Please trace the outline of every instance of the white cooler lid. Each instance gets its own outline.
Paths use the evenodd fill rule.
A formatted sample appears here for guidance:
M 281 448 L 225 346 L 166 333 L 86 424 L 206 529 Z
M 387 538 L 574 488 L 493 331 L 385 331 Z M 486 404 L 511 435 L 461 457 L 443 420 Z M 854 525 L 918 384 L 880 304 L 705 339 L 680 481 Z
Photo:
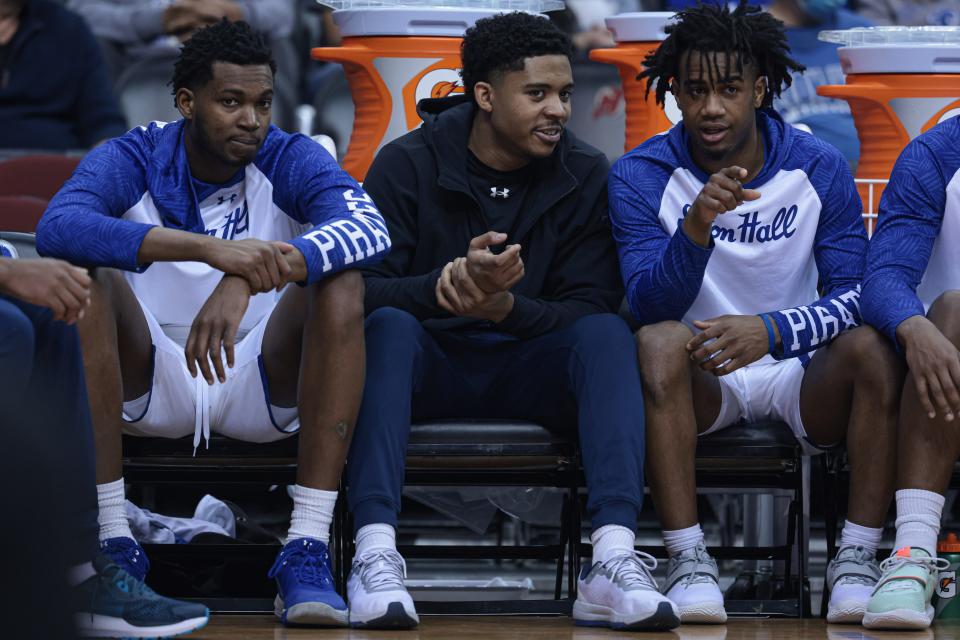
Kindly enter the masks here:
M 524 11 L 532 13 L 540 13 L 564 8 L 562 0 L 399 0 L 395 2 L 388 0 L 324 0 L 320 3 L 335 9 L 333 17 L 343 37 L 368 36 L 429 36 L 462 37 L 466 29 L 472 27 L 477 20 L 510 11 Z
M 675 14 L 671 12 L 631 12 L 629 13 L 622 13 L 605 19 L 606 26 L 614 35 L 616 42 L 656 42 L 664 40 L 666 36 L 664 29 L 668 22 Z
M 837 50 L 845 74 L 868 73 L 960 73 L 960 27 L 925 27 L 861 27 L 847 30 L 821 31 L 818 39 L 827 42 L 844 45 Z

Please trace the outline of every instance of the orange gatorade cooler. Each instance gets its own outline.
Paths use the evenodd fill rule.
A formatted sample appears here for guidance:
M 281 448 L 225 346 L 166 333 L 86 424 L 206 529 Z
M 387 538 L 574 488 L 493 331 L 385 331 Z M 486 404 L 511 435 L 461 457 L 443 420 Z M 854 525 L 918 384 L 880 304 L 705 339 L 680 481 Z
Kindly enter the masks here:
M 359 181 L 363 180 L 377 152 L 383 145 L 417 127 L 421 121 L 416 112 L 416 103 L 423 98 L 437 98 L 463 92 L 459 71 L 460 67 L 460 46 L 464 32 L 478 20 L 508 10 L 518 9 L 539 12 L 564 8 L 562 0 L 463 0 L 470 6 L 455 6 L 459 0 L 442 0 L 443 7 L 415 0 L 393 3 L 383 0 L 324 0 L 323 4 L 335 9 L 333 16 L 343 38 L 341 46 L 314 48 L 311 53 L 314 59 L 341 63 L 344 68 L 355 107 L 354 124 L 348 149 L 343 161 L 343 168 Z
M 846 85 L 821 85 L 817 92 L 823 96 L 848 100 L 860 141 L 861 152 L 856 178 L 887 180 L 900 153 L 911 140 L 947 118 L 960 113 L 960 27 L 871 27 L 819 33 L 820 40 L 844 45 L 837 50 L 846 77 Z M 864 191 L 860 196 L 867 202 Z
M 657 105 L 652 91 L 648 98 L 645 94 L 646 82 L 635 79 L 643 68 L 642 62 L 646 56 L 654 51 L 665 37 L 664 28 L 674 14 L 670 12 L 639 12 L 621 14 L 605 19 L 606 26 L 614 35 L 617 45 L 610 49 L 593 49 L 589 55 L 591 60 L 616 65 L 620 75 L 626 110 L 625 153 L 654 135 L 664 132 L 680 121 L 681 116 L 672 95 L 668 92 L 664 109 Z

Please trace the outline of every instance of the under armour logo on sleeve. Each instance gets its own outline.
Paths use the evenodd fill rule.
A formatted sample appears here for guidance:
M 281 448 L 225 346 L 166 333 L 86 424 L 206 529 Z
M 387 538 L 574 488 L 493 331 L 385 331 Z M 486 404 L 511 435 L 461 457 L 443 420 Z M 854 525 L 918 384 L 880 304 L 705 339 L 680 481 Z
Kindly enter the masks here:
M 490 187 L 490 198 L 508 198 L 510 194 L 510 189 L 505 188 L 499 189 L 495 187 Z

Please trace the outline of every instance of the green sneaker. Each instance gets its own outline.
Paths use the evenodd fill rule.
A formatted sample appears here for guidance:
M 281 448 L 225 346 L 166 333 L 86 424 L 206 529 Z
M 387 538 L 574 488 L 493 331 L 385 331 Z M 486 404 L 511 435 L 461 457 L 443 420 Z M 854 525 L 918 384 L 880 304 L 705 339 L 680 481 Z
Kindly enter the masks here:
M 898 550 L 880 564 L 882 574 L 868 602 L 862 623 L 864 627 L 875 629 L 927 629 L 934 618 L 934 609 L 931 605 L 931 598 L 936 585 L 939 570 L 950 566 L 946 560 L 930 556 L 924 549 L 905 547 Z

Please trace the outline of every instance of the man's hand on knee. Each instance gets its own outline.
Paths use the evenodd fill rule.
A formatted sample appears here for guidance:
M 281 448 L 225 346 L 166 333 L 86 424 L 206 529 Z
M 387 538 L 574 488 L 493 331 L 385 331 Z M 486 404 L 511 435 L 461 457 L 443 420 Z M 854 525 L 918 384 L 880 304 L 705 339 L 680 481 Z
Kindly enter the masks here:
M 688 342 L 686 347 L 691 359 L 703 370 L 718 376 L 725 375 L 758 360 L 770 351 L 770 342 L 764 321 L 760 316 L 744 315 L 726 315 L 703 321 L 695 321 L 694 325 L 701 331 Z
M 44 258 L 19 260 L 3 259 L 0 263 L 0 293 L 4 294 L 35 305 L 51 309 L 55 319 L 72 324 L 83 317 L 84 311 L 90 304 L 90 295 L 91 279 L 86 269 L 74 266 L 64 261 Z
M 919 399 L 930 420 L 936 418 L 939 412 L 948 422 L 953 420 L 955 415 L 960 414 L 960 353 L 951 341 L 927 318 L 917 315 L 904 320 L 896 329 L 897 338 L 905 350 L 908 367 L 913 377 Z
M 208 384 L 213 385 L 214 378 L 209 365 L 211 360 L 218 379 L 222 383 L 227 379 L 220 350 L 226 351 L 227 367 L 232 368 L 234 364 L 234 347 L 238 329 L 249 302 L 251 290 L 247 282 L 242 277 L 226 275 L 207 300 L 194 320 L 185 348 L 185 355 L 188 368 L 192 376 L 196 378 L 198 369 Z

